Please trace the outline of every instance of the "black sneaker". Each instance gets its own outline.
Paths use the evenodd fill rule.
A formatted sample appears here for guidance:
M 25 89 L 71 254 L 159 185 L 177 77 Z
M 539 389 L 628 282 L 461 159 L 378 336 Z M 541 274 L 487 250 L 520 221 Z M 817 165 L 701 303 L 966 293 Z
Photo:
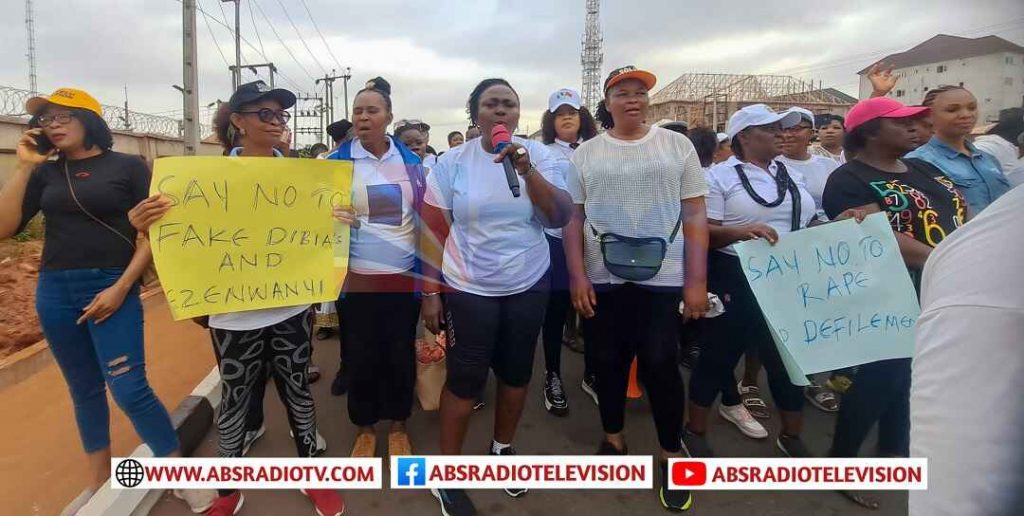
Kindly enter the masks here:
M 505 488 L 504 490 L 508 496 L 516 498 L 528 492 L 528 489 L 524 488 Z M 492 447 L 489 451 L 490 455 L 506 456 L 511 455 L 516 455 L 515 449 L 510 446 L 503 449 L 499 452 L 495 453 Z
M 475 516 L 477 512 L 472 502 L 465 493 L 465 491 L 460 489 L 439 489 L 431 488 L 431 494 L 440 502 L 441 508 L 441 514 L 444 516 Z
M 813 458 L 814 456 L 807 448 L 799 436 L 788 436 L 784 434 L 780 434 L 776 444 L 782 453 L 791 458 Z
M 687 457 L 694 458 L 713 458 L 714 454 L 706 438 L 706 435 L 697 434 L 684 427 L 683 436 L 681 440 L 682 450 Z
M 341 396 L 346 394 L 349 386 L 349 376 L 344 365 L 342 365 L 332 383 L 330 391 L 333 396 Z
M 692 493 L 688 490 L 682 489 L 669 489 L 669 482 L 668 461 L 660 461 L 659 466 L 661 474 L 661 484 L 659 490 L 659 500 L 663 506 L 670 511 L 681 512 L 687 511 L 691 508 L 693 501 Z
M 602 441 L 595 455 L 604 456 L 619 456 L 628 455 L 628 447 L 625 447 L 621 450 L 617 449 L 613 444 L 606 440 L 602 440 Z
M 568 414 L 568 407 L 567 398 L 563 389 L 561 380 L 558 374 L 553 372 L 547 372 L 544 387 L 544 404 L 547 411 L 553 415 L 563 417 Z
M 592 374 L 588 374 L 583 377 L 581 385 L 581 389 L 592 399 L 595 405 L 599 405 L 599 399 L 596 390 L 596 375 Z

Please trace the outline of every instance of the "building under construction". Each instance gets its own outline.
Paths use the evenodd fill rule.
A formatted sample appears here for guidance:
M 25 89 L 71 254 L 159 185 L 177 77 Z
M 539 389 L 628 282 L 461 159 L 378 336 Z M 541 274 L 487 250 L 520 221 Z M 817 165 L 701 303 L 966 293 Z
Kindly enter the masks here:
M 739 109 L 752 104 L 763 103 L 777 110 L 783 110 L 797 105 L 818 114 L 830 113 L 844 116 L 857 99 L 832 88 L 815 87 L 814 83 L 787 76 L 726 74 L 684 74 L 651 96 L 647 120 L 652 123 L 666 119 L 687 121 L 691 127 L 712 127 L 717 131 L 723 131 L 730 115 Z

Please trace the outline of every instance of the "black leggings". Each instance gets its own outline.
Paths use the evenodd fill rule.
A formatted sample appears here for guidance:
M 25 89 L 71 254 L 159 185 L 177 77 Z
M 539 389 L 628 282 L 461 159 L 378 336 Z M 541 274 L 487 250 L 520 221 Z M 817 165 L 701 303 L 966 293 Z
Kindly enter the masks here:
M 878 452 L 880 456 L 909 457 L 909 432 L 910 428 L 909 401 L 911 378 L 911 358 L 885 360 L 859 365 L 851 387 L 843 396 L 840 411 L 837 418 L 830 457 L 857 457 L 860 448 L 872 426 L 878 421 Z
M 624 285 L 596 285 L 597 303 L 594 316 L 587 324 L 588 353 L 592 353 L 594 371 L 598 377 L 597 390 L 602 425 L 605 433 L 614 434 L 623 432 L 626 395 L 630 365 L 635 356 L 638 361 L 638 373 L 648 395 L 661 448 L 669 452 L 679 452 L 684 406 L 685 390 L 678 366 L 678 306 L 681 296 L 681 288 L 664 291 L 657 291 L 628 283 Z
M 561 239 L 546 235 L 550 250 L 551 268 L 551 288 L 543 328 L 543 342 L 546 370 L 560 375 L 562 340 L 567 318 L 571 311 L 571 300 L 565 254 Z
M 798 412 L 802 410 L 804 401 L 802 388 L 791 383 L 756 299 L 745 278 L 738 257 L 711 250 L 708 261 L 708 289 L 722 299 L 725 306 L 725 313 L 715 318 L 707 319 L 702 322 L 701 336 L 703 345 L 699 361 L 690 379 L 690 399 L 695 405 L 706 408 L 711 406 L 718 394 L 722 393 L 722 405 L 733 406 L 741 402 L 737 392 L 733 372 L 740 358 L 748 346 L 755 346 L 766 372 L 773 399 L 781 411 Z
M 358 283 L 362 287 L 348 292 L 337 302 L 338 315 L 343 322 L 346 366 L 351 378 L 347 397 L 349 418 L 356 426 L 371 426 L 382 420 L 403 421 L 409 418 L 412 408 L 416 371 L 415 339 L 421 304 L 411 291 L 411 280 L 393 275 L 360 275 L 350 272 L 346 284 Z M 410 289 L 384 287 L 376 290 L 375 285 L 395 285 L 408 281 Z
M 239 331 L 211 328 L 214 350 L 221 376 L 222 396 L 217 423 L 219 442 L 218 456 L 223 457 L 241 457 L 247 416 L 253 395 L 261 397 L 268 369 L 286 410 L 298 457 L 311 457 L 316 451 L 316 421 L 314 403 L 309 389 L 307 371 L 311 350 L 310 346 L 314 312 L 310 309 L 272 326 L 251 330 Z

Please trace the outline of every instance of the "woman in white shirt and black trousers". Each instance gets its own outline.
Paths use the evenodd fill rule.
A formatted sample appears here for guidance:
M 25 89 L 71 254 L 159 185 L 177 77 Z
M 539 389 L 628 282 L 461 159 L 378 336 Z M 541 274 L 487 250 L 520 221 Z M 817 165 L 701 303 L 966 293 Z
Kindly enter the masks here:
M 391 421 L 388 442 L 388 455 L 410 455 L 412 451 L 405 423 L 411 414 L 416 373 L 415 340 L 420 311 L 417 250 L 419 238 L 419 214 L 425 189 L 424 169 L 419 157 L 386 131 L 393 118 L 390 83 L 381 78 L 374 78 L 355 96 L 352 117 L 356 138 L 343 143 L 325 159 L 353 160 L 352 205 L 335 209 L 336 215 L 351 227 L 349 271 L 337 305 L 345 346 L 346 367 L 349 373 L 348 414 L 351 422 L 359 428 L 351 453 L 352 457 L 373 457 L 377 447 L 374 425 L 383 420 Z
M 488 452 L 497 455 L 515 454 L 511 444 L 524 406 L 538 337 L 544 319 L 548 295 L 550 258 L 543 228 L 563 227 L 570 216 L 571 204 L 565 185 L 563 157 L 550 153 L 542 143 L 516 137 L 499 152 L 492 137 L 514 132 L 520 118 L 520 100 L 514 89 L 503 79 L 486 79 L 473 90 L 467 105 L 472 122 L 481 128 L 482 137 L 446 152 L 428 175 L 423 217 L 434 247 L 424 256 L 424 274 L 439 280 L 442 270 L 445 285 L 443 322 L 440 284 L 428 281 L 424 286 L 423 313 L 425 324 L 432 333 L 447 329 L 447 378 L 440 405 L 441 454 L 460 455 L 474 401 L 485 384 L 490 368 L 499 381 L 493 441 Z M 446 516 L 477 514 L 474 506 L 462 490 L 434 490 Z M 510 159 L 522 195 L 513 197 L 501 160 Z M 526 489 L 505 489 L 513 497 L 523 494 Z M 441 263 L 441 271 L 429 266 Z
M 658 497 L 665 509 L 687 511 L 693 502 L 688 490 L 667 490 L 667 459 L 682 456 L 680 440 L 685 393 L 678 365 L 678 318 L 698 319 L 707 311 L 706 266 L 708 235 L 704 199 L 707 190 L 698 156 L 691 142 L 684 135 L 644 123 L 651 89 L 656 83 L 655 75 L 631 66 L 613 70 L 604 83 L 605 98 L 598 107 L 597 118 L 608 131 L 580 145 L 572 159 L 578 174 L 568 182 L 575 206 L 572 221 L 563 229 L 574 308 L 585 318 L 584 337 L 593 361 L 602 426 L 605 434 L 597 454 L 625 455 L 624 416 L 629 369 L 636 356 L 640 375 L 650 400 L 660 447 L 659 461 L 662 478 Z M 680 300 L 684 300 L 684 314 L 680 314 Z
M 763 238 L 774 245 L 780 235 L 807 227 L 815 215 L 816 205 L 799 172 L 790 170 L 775 158 L 780 154 L 783 130 L 801 122 L 801 115 L 796 112 L 775 113 L 767 105 L 757 104 L 740 109 L 730 119 L 728 129 L 735 157 L 710 168 L 706 173 L 709 190 L 707 207 L 712 249 L 708 257 L 709 288 L 723 300 L 725 313 L 704 323 L 702 337 L 707 344 L 691 377 L 689 415 L 683 442 L 691 456 L 707 457 L 712 454 L 705 438 L 708 427 L 708 411 L 718 394 L 723 394 L 718 413 L 750 438 L 768 438 L 768 431 L 749 414 L 737 392 L 733 371 L 740 357 L 748 347 L 754 346 L 765 368 L 774 401 L 781 414 L 782 430 L 776 444 L 784 454 L 794 457 L 811 456 L 799 437 L 802 425 L 803 389 L 791 383 L 756 299 L 748 284 L 732 245 L 736 242 Z

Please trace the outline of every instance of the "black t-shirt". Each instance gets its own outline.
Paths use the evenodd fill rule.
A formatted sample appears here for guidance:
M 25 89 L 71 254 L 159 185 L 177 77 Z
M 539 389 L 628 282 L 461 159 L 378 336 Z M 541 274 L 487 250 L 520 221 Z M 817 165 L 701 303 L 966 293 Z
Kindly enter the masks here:
M 45 270 L 112 267 L 126 267 L 133 257 L 136 232 L 128 221 L 127 212 L 148 195 L 151 174 L 144 160 L 137 156 L 108 151 L 100 155 L 82 160 L 67 162 L 67 170 L 76 197 L 83 207 L 117 232 L 120 236 L 85 214 L 72 198 L 65 170 L 65 160 L 44 163 L 34 170 L 29 180 L 22 207 L 22 218 L 19 232 L 41 209 L 45 217 L 45 237 L 41 268 Z
M 834 218 L 847 209 L 876 203 L 887 215 L 893 230 L 932 247 L 936 246 L 949 234 L 964 223 L 966 202 L 954 185 L 939 169 L 924 161 L 913 159 L 902 159 L 909 169 L 903 173 L 894 173 L 883 171 L 857 160 L 850 161 L 834 171 L 827 181 L 822 200 L 824 209 L 829 218 Z

